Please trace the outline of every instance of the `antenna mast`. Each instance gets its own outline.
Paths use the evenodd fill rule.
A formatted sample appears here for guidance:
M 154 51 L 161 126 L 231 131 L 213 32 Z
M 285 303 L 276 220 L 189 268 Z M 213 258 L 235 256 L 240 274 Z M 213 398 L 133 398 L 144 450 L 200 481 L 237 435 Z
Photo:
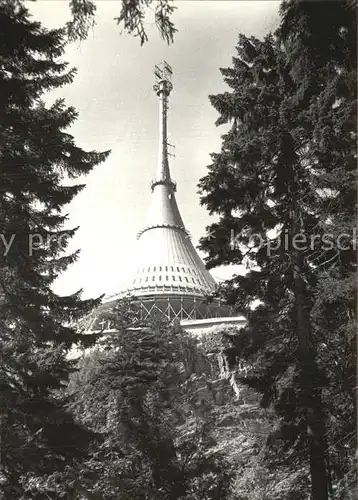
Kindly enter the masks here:
M 172 69 L 166 61 L 163 61 L 160 65 L 156 65 L 154 70 L 155 80 L 155 84 L 153 87 L 159 99 L 159 140 L 158 163 L 156 182 L 172 182 L 171 180 L 168 159 L 169 154 L 168 149 L 167 123 L 168 117 L 168 98 L 173 88 L 171 79 L 172 75 Z

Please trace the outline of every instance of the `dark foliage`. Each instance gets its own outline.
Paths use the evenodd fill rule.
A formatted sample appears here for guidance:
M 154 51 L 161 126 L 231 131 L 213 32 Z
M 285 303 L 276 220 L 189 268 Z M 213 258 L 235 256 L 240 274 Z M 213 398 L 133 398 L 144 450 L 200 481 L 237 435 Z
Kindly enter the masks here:
M 75 185 L 71 180 L 90 172 L 94 166 L 105 160 L 109 153 L 87 152 L 76 146 L 73 137 L 65 131 L 77 117 L 76 111 L 60 100 L 48 107 L 41 99 L 45 92 L 72 82 L 75 72 L 59 59 L 64 51 L 64 32 L 60 30 L 47 31 L 31 19 L 21 1 L 0 1 L 0 233 L 1 237 L 0 258 L 0 478 L 1 498 L 8 500 L 28 498 L 34 499 L 51 498 L 38 491 L 39 481 L 56 471 L 60 471 L 84 454 L 88 440 L 88 432 L 75 424 L 63 401 L 56 395 L 58 390 L 66 384 L 75 365 L 66 356 L 73 345 L 80 342 L 90 343 L 94 340 L 79 334 L 70 325 L 98 304 L 98 300 L 81 300 L 81 291 L 62 298 L 52 291 L 51 286 L 58 275 L 76 260 L 78 253 L 66 254 L 65 250 L 76 229 L 65 230 L 63 226 L 68 217 L 61 210 L 85 185 Z
M 121 0 L 121 4 L 119 16 L 114 18 L 119 27 L 123 27 L 124 31 L 139 38 L 142 45 L 149 40 L 145 29 L 146 17 L 151 11 L 154 15 L 154 22 L 161 36 L 168 44 L 173 42 L 176 29 L 171 19 L 175 8 L 171 0 Z M 72 20 L 67 25 L 67 32 L 70 40 L 84 40 L 88 35 L 89 30 L 95 26 L 96 4 L 93 0 L 70 0 L 70 7 L 72 15 Z
M 275 35 L 266 37 L 263 41 L 241 35 L 232 68 L 220 69 L 231 91 L 209 97 L 220 116 L 216 124 L 231 124 L 223 139 L 221 153 L 213 154 L 208 173 L 200 182 L 202 202 L 211 213 L 219 214 L 220 221 L 207 229 L 218 238 L 203 238 L 200 245 L 208 254 L 208 267 L 226 264 L 246 264 L 249 272 L 244 276 L 236 276 L 222 287 L 221 294 L 247 315 L 248 325 L 241 331 L 236 344 L 237 354 L 248 361 L 253 369 L 245 381 L 262 393 L 262 404 L 273 406 L 281 423 L 280 428 L 271 439 L 272 451 L 269 458 L 274 468 L 289 461 L 294 468 L 305 465 L 310 469 L 312 499 L 325 500 L 333 487 L 338 491 L 353 469 L 354 429 L 355 286 L 356 142 L 356 17 L 351 5 L 345 2 L 320 2 L 286 1 L 281 6 L 281 25 Z
M 140 322 L 136 317 L 136 308 L 127 303 L 118 305 L 111 318 L 115 325 L 116 333 L 105 335 L 100 344 L 100 349 L 86 355 L 81 362 L 81 370 L 73 376 L 69 389 L 74 411 L 79 421 L 100 435 L 100 441 L 94 444 L 90 457 L 81 465 L 81 483 L 91 495 L 107 500 L 122 499 L 140 500 L 145 499 L 220 500 L 228 497 L 230 484 L 230 471 L 221 455 L 208 453 L 212 440 L 209 432 L 213 425 L 208 415 L 200 418 L 195 401 L 195 391 L 190 389 L 189 379 L 195 373 L 204 374 L 207 363 L 195 341 L 179 328 L 174 328 L 161 321 Z

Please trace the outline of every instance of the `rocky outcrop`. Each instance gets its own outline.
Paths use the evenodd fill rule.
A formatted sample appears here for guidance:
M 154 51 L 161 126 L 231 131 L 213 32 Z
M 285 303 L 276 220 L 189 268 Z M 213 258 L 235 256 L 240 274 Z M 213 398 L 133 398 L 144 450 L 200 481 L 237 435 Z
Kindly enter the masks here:
M 235 357 L 231 345 L 221 333 L 216 329 L 201 337 L 201 347 L 205 350 L 207 363 L 202 368 L 202 372 L 194 371 L 187 381 L 188 390 L 197 410 L 198 414 L 210 419 L 210 434 L 213 439 L 210 449 L 210 453 L 223 455 L 235 472 L 239 471 L 242 477 L 251 476 L 258 465 L 258 457 L 265 444 L 271 428 L 269 416 L 267 412 L 260 407 L 258 395 L 239 380 L 248 375 L 251 368 Z M 237 499 L 234 494 L 232 499 Z

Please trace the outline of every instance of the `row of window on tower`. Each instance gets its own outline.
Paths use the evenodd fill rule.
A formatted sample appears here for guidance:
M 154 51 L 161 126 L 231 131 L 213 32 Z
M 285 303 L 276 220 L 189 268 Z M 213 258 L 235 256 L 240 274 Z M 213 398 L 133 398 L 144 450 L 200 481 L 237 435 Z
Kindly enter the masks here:
M 193 278 L 184 277 L 184 283 L 189 283 L 191 282 L 195 284 L 200 284 L 200 281 Z M 140 283 L 149 282 L 149 277 L 147 276 L 146 278 L 142 278 L 134 279 L 133 283 Z M 177 277 L 179 282 L 183 282 L 182 276 L 177 276 L 171 275 L 172 281 L 176 281 Z M 158 275 L 160 276 L 152 276 L 152 281 L 162 281 L 162 275 Z M 165 281 L 169 281 L 169 277 L 167 274 L 165 277 Z
M 192 269 L 183 267 L 175 266 L 155 266 L 153 267 L 143 268 L 137 271 L 138 274 L 141 273 L 153 271 L 154 272 L 161 272 L 165 270 L 165 272 L 168 272 L 170 267 L 170 271 L 175 272 L 175 271 L 179 272 L 182 271 L 185 273 L 193 274 L 197 275 L 199 274 L 196 269 Z

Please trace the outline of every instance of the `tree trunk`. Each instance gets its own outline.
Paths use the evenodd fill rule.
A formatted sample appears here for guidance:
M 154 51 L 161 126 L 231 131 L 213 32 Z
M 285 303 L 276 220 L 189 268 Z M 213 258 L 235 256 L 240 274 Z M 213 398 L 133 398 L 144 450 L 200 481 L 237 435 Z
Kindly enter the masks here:
M 322 405 L 319 371 L 315 359 L 315 349 L 312 341 L 312 337 L 310 315 L 310 307 L 308 303 L 306 285 L 303 279 L 303 255 L 296 251 L 294 255 L 294 280 L 295 296 L 297 316 L 297 332 L 299 344 L 299 352 L 301 372 L 301 379 L 302 401 L 306 414 L 311 482 L 312 500 L 328 500 L 328 495 L 329 477 L 326 464 L 326 450 L 325 427 L 324 417 Z

